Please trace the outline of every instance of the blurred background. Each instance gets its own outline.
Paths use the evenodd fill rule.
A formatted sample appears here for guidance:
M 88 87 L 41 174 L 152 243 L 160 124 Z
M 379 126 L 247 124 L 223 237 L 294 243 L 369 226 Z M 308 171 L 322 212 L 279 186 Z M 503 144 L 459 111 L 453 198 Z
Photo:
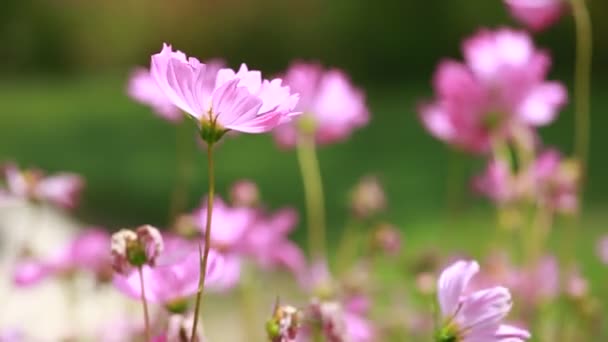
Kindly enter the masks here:
M 373 117 L 370 125 L 356 133 L 350 142 L 321 149 L 320 156 L 326 191 L 330 227 L 339 227 L 346 218 L 348 191 L 363 174 L 376 173 L 386 186 L 392 209 L 387 217 L 410 231 L 425 231 L 429 221 L 449 227 L 451 221 L 438 220 L 446 213 L 446 177 L 449 158 L 457 158 L 462 187 L 457 194 L 460 214 L 473 213 L 486 206 L 469 193 L 469 176 L 481 167 L 478 161 L 463 155 L 454 157 L 443 145 L 429 136 L 418 122 L 415 107 L 419 100 L 431 96 L 430 79 L 436 63 L 444 57 L 460 58 L 460 41 L 482 27 L 516 26 L 500 1 L 475 0 L 379 1 L 331 0 L 226 0 L 222 1 L 98 0 L 80 1 L 70 0 L 4 0 L 0 5 L 0 138 L 0 160 L 14 160 L 24 167 L 39 167 L 50 172 L 64 170 L 80 173 L 88 180 L 84 200 L 76 215 L 83 221 L 112 228 L 146 223 L 167 225 L 169 197 L 176 177 L 175 153 L 176 135 L 192 128 L 175 127 L 154 116 L 149 109 L 130 100 L 125 93 L 126 80 L 133 66 L 148 65 L 150 55 L 160 50 L 163 41 L 203 60 L 215 57 L 224 58 L 233 67 L 243 62 L 268 74 L 279 73 L 295 59 L 315 60 L 346 70 L 366 92 Z M 225 140 L 217 154 L 218 188 L 223 195 L 234 180 L 248 177 L 259 183 L 265 200 L 273 206 L 294 205 L 302 208 L 303 195 L 294 152 L 278 150 L 270 136 L 242 136 Z M 595 33 L 592 141 L 590 175 L 586 195 L 587 216 L 601 215 L 608 202 L 605 176 L 608 165 L 601 149 L 608 144 L 608 137 L 602 130 L 608 125 L 606 87 L 608 51 L 608 22 L 599 17 L 608 11 L 608 2 L 591 1 Z M 572 18 L 565 16 L 559 25 L 536 37 L 539 45 L 551 51 L 554 61 L 551 78 L 563 80 L 571 87 L 574 47 Z M 573 139 L 572 113 L 569 105 L 555 124 L 542 130 L 546 145 L 555 145 L 569 155 Z M 204 155 L 192 140 L 191 152 L 197 156 L 190 171 L 194 178 L 190 189 L 189 208 L 196 206 L 206 189 Z

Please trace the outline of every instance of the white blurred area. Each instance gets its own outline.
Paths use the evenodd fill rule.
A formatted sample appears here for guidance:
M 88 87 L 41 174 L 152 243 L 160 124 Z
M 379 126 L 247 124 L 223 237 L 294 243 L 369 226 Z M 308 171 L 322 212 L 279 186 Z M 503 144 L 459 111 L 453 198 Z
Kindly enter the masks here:
M 98 287 L 93 276 L 78 274 L 71 282 L 54 278 L 46 279 L 39 284 L 25 288 L 13 287 L 13 268 L 20 254 L 26 245 L 33 255 L 41 258 L 52 253 L 66 244 L 77 230 L 78 224 L 67 217 L 63 213 L 46 206 L 35 206 L 19 202 L 13 202 L 0 208 L 0 333 L 12 331 L 19 332 L 24 336 L 22 342 L 54 342 L 67 340 L 71 337 L 79 336 L 71 341 L 102 341 L 100 334 L 104 322 L 110 324 L 134 309 L 134 303 L 112 289 L 110 285 Z M 104 341 L 113 342 L 128 341 L 119 337 L 109 337 Z

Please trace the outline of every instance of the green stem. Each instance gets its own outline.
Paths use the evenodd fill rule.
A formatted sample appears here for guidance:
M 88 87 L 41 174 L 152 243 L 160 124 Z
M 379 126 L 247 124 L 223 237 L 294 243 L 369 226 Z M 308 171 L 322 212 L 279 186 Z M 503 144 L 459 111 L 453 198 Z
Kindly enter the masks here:
M 204 290 L 208 259 L 211 243 L 211 228 L 212 220 L 213 204 L 215 185 L 213 155 L 213 143 L 207 143 L 208 169 L 209 186 L 207 202 L 207 213 L 205 231 L 205 241 L 204 250 L 200 267 L 199 287 L 196 296 L 194 315 L 194 319 L 190 341 L 195 342 L 196 340 L 196 333 L 200 311 L 202 306 L 202 297 Z M 199 246 L 199 254 L 200 252 L 200 244 Z
M 239 290 L 239 294 L 241 314 L 241 318 L 243 322 L 243 326 L 245 327 L 245 332 L 249 339 L 255 339 L 258 330 L 257 327 L 256 300 L 254 282 L 255 280 L 249 269 L 243 269 L 243 277 L 240 284 Z
M 352 219 L 346 224 L 342 233 L 340 241 L 337 249 L 336 258 L 336 266 L 338 274 L 341 272 L 346 272 L 351 265 L 349 263 L 353 260 L 357 253 L 357 249 L 359 244 L 358 233 L 358 225 L 356 219 Z
M 582 174 L 581 183 L 585 182 L 587 167 L 589 150 L 590 134 L 590 99 L 591 77 L 592 53 L 592 28 L 590 15 L 585 0 L 571 0 L 572 10 L 575 24 L 576 34 L 576 55 L 575 78 L 574 91 L 575 113 L 575 152 L 581 164 Z M 582 202 L 582 185 L 581 188 L 581 200 Z
M 453 217 L 458 214 L 459 211 L 462 207 L 462 195 L 463 169 L 464 167 L 462 159 L 458 151 L 454 150 L 448 151 L 449 155 L 447 174 L 446 191 L 446 199 L 449 216 Z
M 316 152 L 316 148 L 313 134 L 301 134 L 298 141 L 297 150 L 297 154 L 304 187 L 307 212 L 309 247 L 310 253 L 313 261 L 325 259 L 326 248 L 325 245 L 325 219 L 324 196 L 319 164 Z
M 145 327 L 145 341 L 147 342 L 151 341 L 150 323 L 149 316 L 147 301 L 145 292 L 144 279 L 143 275 L 142 266 L 138 267 L 138 272 L 140 280 L 141 297 L 144 315 Z
M 183 211 L 186 206 L 188 199 L 188 191 L 191 175 L 191 167 L 192 157 L 191 150 L 188 145 L 190 141 L 190 127 L 187 122 L 176 126 L 176 163 L 177 167 L 176 172 L 176 178 L 170 202 L 169 222 L 173 222 L 177 216 Z M 184 128 L 188 129 L 187 133 Z

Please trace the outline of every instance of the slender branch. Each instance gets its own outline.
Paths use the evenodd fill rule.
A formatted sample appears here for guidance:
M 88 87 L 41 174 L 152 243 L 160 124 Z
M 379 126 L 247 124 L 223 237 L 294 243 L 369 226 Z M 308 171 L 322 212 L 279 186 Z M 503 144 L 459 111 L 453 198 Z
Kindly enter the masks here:
M 204 290 L 208 259 L 211 243 L 211 229 L 212 221 L 213 203 L 215 188 L 214 166 L 213 159 L 213 143 L 207 143 L 208 169 L 209 186 L 207 202 L 207 211 L 205 231 L 205 242 L 200 269 L 200 274 L 199 287 L 197 292 L 195 304 L 194 319 L 190 341 L 195 342 L 196 340 L 196 333 L 200 311 L 202 306 L 202 297 Z M 200 244 L 199 246 L 199 254 L 200 252 Z
M 592 28 L 590 15 L 585 0 L 571 0 L 573 14 L 576 32 L 576 55 L 575 78 L 574 92 L 575 112 L 575 153 L 581 164 L 582 174 L 580 192 L 582 201 L 582 186 L 585 182 L 588 164 L 589 147 L 590 139 L 590 99 L 591 77 L 592 55 Z
M 139 268 L 138 266 L 138 272 L 140 280 L 141 297 L 144 315 L 145 327 L 145 341 L 147 342 L 151 341 L 150 323 L 148 309 L 147 301 L 145 291 L 143 272 L 141 265 Z
M 301 134 L 298 141 L 297 150 L 297 155 L 304 187 L 307 212 L 308 233 L 310 254 L 313 260 L 324 260 L 326 251 L 325 232 L 325 219 L 324 196 L 319 164 L 315 146 L 314 135 L 310 134 Z

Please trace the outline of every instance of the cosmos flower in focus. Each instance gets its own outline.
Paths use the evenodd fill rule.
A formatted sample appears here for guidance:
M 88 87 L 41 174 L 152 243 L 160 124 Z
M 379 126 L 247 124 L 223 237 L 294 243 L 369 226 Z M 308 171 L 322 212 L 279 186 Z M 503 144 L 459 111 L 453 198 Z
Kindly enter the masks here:
M 72 240 L 66 245 L 57 250 L 52 254 L 43 258 L 26 258 L 18 262 L 14 269 L 13 280 L 16 285 L 22 287 L 33 286 L 50 277 L 54 276 L 69 275 L 75 272 L 85 272 L 92 273 L 100 280 L 109 280 L 111 276 L 111 257 L 108 248 L 110 244 L 110 236 L 105 230 L 94 228 L 90 228 L 82 231 Z
M 458 261 L 444 270 L 438 279 L 437 288 L 438 299 L 442 322 L 435 335 L 435 342 L 447 342 L 451 341 L 466 342 L 482 341 L 487 342 L 523 341 L 531 337 L 528 332 L 502 323 L 512 307 L 511 295 L 508 289 L 499 286 L 467 293 L 467 287 L 473 276 L 479 272 L 479 265 L 473 261 Z
M 421 105 L 419 111 L 422 123 L 433 136 L 460 149 L 475 153 L 487 152 L 496 141 L 512 138 L 514 135 L 533 134 L 533 128 L 546 125 L 552 122 L 567 101 L 567 90 L 561 83 L 545 80 L 550 64 L 550 57 L 544 52 L 536 49 L 530 36 L 526 32 L 507 29 L 500 29 L 495 31 L 481 30 L 463 43 L 464 62 L 445 60 L 439 64 L 433 80 L 436 98 Z
M 317 144 L 329 144 L 347 139 L 355 129 L 365 126 L 369 120 L 369 113 L 365 101 L 365 97 L 362 91 L 354 86 L 347 75 L 341 71 L 336 69 L 324 70 L 321 66 L 316 64 L 297 63 L 288 68 L 283 81 L 295 92 L 299 93 L 300 97 L 296 110 L 303 113 L 297 119 L 281 126 L 274 131 L 274 138 L 281 147 L 293 147 L 297 142 L 298 136 L 303 129 L 306 134 L 314 134 Z
M 78 203 L 80 193 L 84 185 L 84 180 L 78 175 L 71 173 L 60 173 L 48 176 L 39 170 L 19 170 L 14 164 L 8 164 L 3 167 L 4 178 L 6 185 L 4 189 L 0 186 L 0 203 L 13 199 L 28 200 L 46 202 L 65 209 L 73 209 Z
M 567 9 L 567 0 L 503 0 L 513 17 L 534 31 L 540 31 L 545 29 L 557 22 Z
M 214 67 L 200 62 L 195 58 L 187 56 L 179 51 L 173 51 L 171 46 L 165 44 L 160 52 L 152 56 L 150 73 L 160 89 L 172 104 L 184 111 L 198 122 L 203 139 L 208 142 L 214 142 L 220 139 L 223 134 L 230 130 L 248 133 L 263 133 L 271 130 L 281 123 L 288 121 L 297 114 L 294 109 L 298 101 L 298 96 L 292 93 L 289 87 L 283 86 L 281 79 L 266 80 L 262 79 L 261 72 L 249 69 L 244 63 L 237 72 L 226 68 L 218 70 Z

